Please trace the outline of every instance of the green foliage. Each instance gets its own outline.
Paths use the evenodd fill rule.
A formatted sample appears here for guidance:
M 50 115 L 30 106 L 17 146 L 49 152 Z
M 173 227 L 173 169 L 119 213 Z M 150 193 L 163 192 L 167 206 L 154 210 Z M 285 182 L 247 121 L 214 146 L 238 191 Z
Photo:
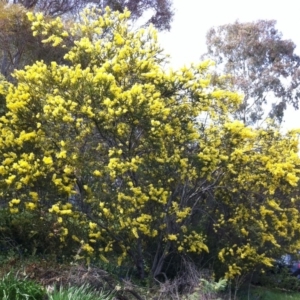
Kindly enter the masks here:
M 4 300 L 43 300 L 46 294 L 45 290 L 39 285 L 27 279 L 21 279 L 15 276 L 11 273 L 6 274 L 0 281 L 0 298 Z
M 48 292 L 49 300 L 71 300 L 69 299 L 76 300 L 108 300 L 113 298 L 113 296 L 103 292 L 99 292 L 92 290 L 92 288 L 88 285 L 83 285 L 79 287 L 71 286 L 70 286 L 66 288 L 61 286 L 59 289 L 54 288 L 54 290 L 50 292 L 50 287 Z
M 209 292 L 215 291 L 216 292 L 222 291 L 226 288 L 227 284 L 227 280 L 225 279 L 221 279 L 217 282 L 210 282 L 205 279 L 202 279 L 200 280 L 201 284 L 200 283 L 202 290 Z
M 245 285 L 245 288 L 239 292 L 238 291 L 238 295 L 237 299 L 240 300 L 250 300 L 248 299 L 255 300 L 299 300 L 300 298 L 300 294 L 295 292 L 291 292 L 278 289 L 275 289 L 274 286 L 269 288 L 257 286 L 252 286 L 246 287 Z
M 284 268 L 277 269 L 273 268 L 265 273 L 259 275 L 256 281 L 258 281 L 260 285 L 271 288 L 275 287 L 279 289 L 290 291 L 295 291 L 300 292 L 300 281 L 298 277 L 292 276 L 290 270 L 286 267 L 282 267 Z
M 188 296 L 188 300 L 195 300 L 200 298 L 200 299 L 204 298 L 205 299 L 215 299 L 218 295 L 218 293 L 225 290 L 227 286 L 228 281 L 225 279 L 219 279 L 218 283 L 211 280 L 207 280 L 203 278 L 200 281 L 199 287 L 195 289 L 195 292 Z

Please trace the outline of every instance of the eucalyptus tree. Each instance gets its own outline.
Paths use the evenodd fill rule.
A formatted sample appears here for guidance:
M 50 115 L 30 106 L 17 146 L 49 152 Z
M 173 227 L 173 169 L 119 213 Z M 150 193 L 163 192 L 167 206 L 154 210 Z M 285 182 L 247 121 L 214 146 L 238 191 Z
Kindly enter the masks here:
M 232 24 L 227 24 L 217 27 L 211 28 L 207 34 L 207 52 L 203 57 L 214 59 L 223 73 L 224 72 L 230 75 L 229 83 L 233 89 L 238 90 L 244 94 L 244 100 L 235 115 L 240 120 L 247 124 L 259 124 L 267 115 L 280 123 L 282 120 L 288 104 L 292 104 L 295 109 L 298 109 L 300 74 L 299 66 L 300 62 L 300 58 L 295 52 L 296 45 L 290 40 L 284 39 L 282 35 L 275 27 L 277 21 L 271 20 L 257 20 L 259 21 L 242 23 L 237 21 Z

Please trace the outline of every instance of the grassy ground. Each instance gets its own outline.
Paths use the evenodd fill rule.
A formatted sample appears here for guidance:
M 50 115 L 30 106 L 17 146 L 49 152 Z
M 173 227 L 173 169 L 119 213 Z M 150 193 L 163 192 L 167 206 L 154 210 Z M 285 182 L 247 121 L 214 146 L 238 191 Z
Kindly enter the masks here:
M 267 288 L 261 287 L 251 286 L 249 290 L 249 291 L 245 289 L 245 290 L 239 292 L 238 295 L 238 300 L 300 300 L 300 293 L 298 292 L 291 292 L 283 291 L 276 289 Z

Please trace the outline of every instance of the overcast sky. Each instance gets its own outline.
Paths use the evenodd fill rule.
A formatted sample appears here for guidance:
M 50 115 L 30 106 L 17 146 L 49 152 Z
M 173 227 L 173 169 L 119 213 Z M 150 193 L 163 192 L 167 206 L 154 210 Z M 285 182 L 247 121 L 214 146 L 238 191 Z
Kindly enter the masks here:
M 198 0 L 173 0 L 175 14 L 171 31 L 159 34 L 160 43 L 167 53 L 171 55 L 171 63 L 172 67 L 177 68 L 189 63 L 199 61 L 201 55 L 206 51 L 205 36 L 210 27 L 231 23 L 238 19 L 240 21 L 254 21 L 260 19 L 273 19 L 277 21 L 277 28 L 283 35 L 283 39 L 291 39 L 297 46 L 296 53 L 300 55 L 300 14 L 298 9 L 296 0 L 275 1 L 267 0 L 208 0 L 204 1 Z M 300 127 L 300 111 L 296 111 L 289 109 L 284 126 L 289 128 L 296 127 Z

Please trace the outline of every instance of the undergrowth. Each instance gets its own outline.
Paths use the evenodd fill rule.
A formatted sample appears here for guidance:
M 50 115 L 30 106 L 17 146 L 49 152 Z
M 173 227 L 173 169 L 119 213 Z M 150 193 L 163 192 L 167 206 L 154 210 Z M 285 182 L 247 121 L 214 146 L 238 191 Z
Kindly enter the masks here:
M 8 273 L 1 279 L 0 284 L 0 299 L 5 300 L 24 300 L 22 299 L 31 300 L 44 300 L 46 293 L 45 289 L 40 285 L 32 281 L 25 278 L 23 279 L 18 277 L 12 273 Z

